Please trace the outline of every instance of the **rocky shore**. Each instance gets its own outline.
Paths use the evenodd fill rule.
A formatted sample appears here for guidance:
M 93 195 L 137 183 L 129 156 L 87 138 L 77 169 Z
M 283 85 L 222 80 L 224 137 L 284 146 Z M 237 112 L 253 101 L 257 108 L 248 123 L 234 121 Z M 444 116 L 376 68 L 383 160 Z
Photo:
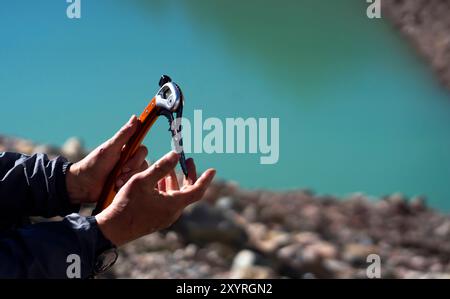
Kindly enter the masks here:
M 216 182 L 208 192 L 204 201 L 191 207 L 172 228 L 164 232 L 145 237 L 122 248 L 121 258 L 107 277 L 176 278 L 366 278 L 367 256 L 377 254 L 381 260 L 381 278 L 450 278 L 450 218 L 429 209 L 422 198 L 406 199 L 399 194 L 390 196 L 374 202 L 359 194 L 340 200 L 333 197 L 319 197 L 307 191 L 300 190 L 291 192 L 277 193 L 266 191 L 247 191 L 227 182 Z
M 382 0 L 382 11 L 393 23 L 414 45 L 419 51 L 431 64 L 441 82 L 448 88 L 450 87 L 450 1 L 436 0 Z
M 216 181 L 208 191 L 203 201 L 188 208 L 179 220 L 170 229 L 144 237 L 121 248 L 119 259 L 114 268 L 102 276 L 112 278 L 365 278 L 368 265 L 367 257 L 373 253 L 381 258 L 381 278 L 450 278 L 450 216 L 441 214 L 427 207 L 425 198 L 406 198 L 399 193 L 375 200 L 370 200 L 362 194 L 355 194 L 347 198 L 340 199 L 330 196 L 317 196 L 310 191 L 302 190 L 287 192 L 275 192 L 260 190 L 245 190 L 233 183 Z M 81 142 L 72 138 L 60 149 L 49 146 L 36 145 L 28 141 L 0 136 L 0 151 L 47 152 L 52 155 L 64 153 L 76 159 L 86 154 Z

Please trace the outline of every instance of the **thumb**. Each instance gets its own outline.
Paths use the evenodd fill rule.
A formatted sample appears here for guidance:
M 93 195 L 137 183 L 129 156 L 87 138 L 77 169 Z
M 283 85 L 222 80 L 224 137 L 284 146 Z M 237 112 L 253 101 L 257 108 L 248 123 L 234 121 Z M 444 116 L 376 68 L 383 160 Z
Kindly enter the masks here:
M 138 126 L 139 122 L 136 116 L 134 114 L 125 125 L 111 138 L 109 142 L 111 146 L 119 150 L 121 150 L 124 145 L 126 144 L 136 131 Z

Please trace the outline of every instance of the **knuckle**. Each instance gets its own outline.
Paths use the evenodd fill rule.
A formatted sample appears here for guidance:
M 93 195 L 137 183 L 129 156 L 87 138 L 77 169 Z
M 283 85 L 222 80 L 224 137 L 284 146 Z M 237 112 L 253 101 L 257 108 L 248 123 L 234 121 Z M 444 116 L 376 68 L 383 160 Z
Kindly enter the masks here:
M 163 169 L 161 169 L 161 164 L 158 160 L 157 162 L 155 162 L 152 166 L 155 172 L 159 172 Z
M 139 175 L 134 175 L 128 180 L 128 184 L 133 188 L 141 188 L 143 185 L 143 178 Z
M 104 156 L 106 153 L 107 142 L 103 144 L 98 148 L 98 150 L 97 154 L 100 156 Z
M 155 172 L 162 173 L 168 172 L 169 169 L 167 164 L 160 161 L 158 161 L 154 163 L 153 166 Z

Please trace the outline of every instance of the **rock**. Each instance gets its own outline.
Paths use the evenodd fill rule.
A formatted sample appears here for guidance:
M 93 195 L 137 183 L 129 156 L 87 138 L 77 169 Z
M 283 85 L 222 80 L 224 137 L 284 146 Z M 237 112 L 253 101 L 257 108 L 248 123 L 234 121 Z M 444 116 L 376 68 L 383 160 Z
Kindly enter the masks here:
M 401 193 L 395 193 L 387 197 L 387 201 L 391 204 L 395 206 L 404 205 L 406 202 L 406 197 Z
M 378 254 L 378 250 L 375 246 L 367 245 L 357 243 L 353 243 L 345 246 L 343 254 L 343 259 L 349 263 L 355 265 L 362 265 L 366 264 L 367 257 L 371 254 Z
M 219 242 L 227 244 L 231 244 L 241 246 L 247 242 L 247 235 L 244 229 L 235 222 L 232 215 L 223 212 L 223 210 L 206 203 L 200 202 L 185 212 L 175 224 L 172 229 L 176 231 L 187 241 L 197 244 L 205 244 L 211 242 Z
M 51 158 L 55 157 L 59 155 L 59 150 L 56 148 L 49 145 L 43 144 L 41 145 L 37 145 L 33 150 L 34 153 L 43 153 L 48 154 Z
M 312 273 L 308 273 L 310 272 L 306 273 L 302 275 L 302 279 L 316 279 L 316 276 Z
M 196 257 L 200 260 L 206 262 L 212 266 L 225 267 L 228 269 L 232 263 L 238 251 L 237 249 L 232 246 L 227 245 L 222 243 L 216 243 L 212 243 L 198 249 Z
M 413 211 L 418 212 L 422 212 L 426 210 L 427 208 L 426 202 L 426 198 L 424 197 L 418 196 L 420 197 L 415 197 L 411 199 L 410 203 L 410 207 Z
M 257 220 L 258 214 L 255 206 L 250 205 L 246 207 L 245 207 L 242 213 L 242 215 L 246 221 L 251 222 L 256 222 Z
M 218 207 L 220 209 L 228 210 L 232 208 L 233 206 L 234 201 L 231 197 L 226 196 L 219 198 L 216 202 L 216 207 Z
M 268 231 L 268 230 L 267 226 L 262 223 L 250 223 L 246 226 L 246 230 L 251 240 L 260 240 L 264 239 Z
M 443 265 L 439 263 L 434 263 L 436 264 L 431 265 L 429 269 L 430 272 L 435 273 L 439 273 L 444 271 L 444 269 Z
M 411 40 L 414 47 L 429 61 L 439 78 L 447 88 L 450 88 L 450 17 L 450 6 L 448 1 L 436 0 L 421 0 L 409 1 L 381 1 L 383 14 L 394 23 L 395 26 L 407 37 Z
M 78 161 L 82 159 L 85 154 L 84 151 L 83 147 L 83 143 L 80 139 L 75 137 L 71 137 L 64 143 L 61 149 L 61 153 L 70 160 L 73 161 Z
M 301 259 L 301 253 L 303 249 L 302 245 L 296 244 L 290 244 L 280 249 L 277 253 L 277 257 L 281 259 L 282 260 L 288 261 L 290 260 L 294 263 Z
M 52 150 L 50 146 L 43 144 L 42 145 L 38 145 L 33 149 L 33 153 L 42 153 L 49 154 Z
M 270 230 L 270 232 L 269 230 L 262 241 L 261 239 L 261 246 L 264 251 L 269 252 L 273 252 L 275 251 L 282 246 L 283 246 L 289 243 L 291 239 L 289 234 L 288 233 L 277 230 Z
M 255 265 L 256 259 L 256 254 L 249 250 L 241 250 L 236 256 L 233 261 L 230 274 L 230 279 L 266 279 L 274 277 L 274 273 L 270 268 L 261 266 Z
M 352 271 L 352 267 L 349 264 L 339 260 L 335 259 L 328 259 L 323 262 L 324 267 L 330 272 L 335 274 L 335 276 L 340 277 L 350 277 Z
M 404 215 L 405 214 L 409 214 L 410 212 L 410 208 L 408 204 L 405 196 L 401 193 L 395 193 L 386 198 L 386 199 L 390 206 L 395 212 L 395 213 Z
M 251 266 L 249 267 L 244 268 L 237 270 L 235 270 L 230 273 L 230 279 L 267 279 L 274 278 L 276 277 L 272 269 L 271 269 L 267 267 L 259 266 Z
M 415 256 L 410 260 L 409 264 L 411 268 L 412 269 L 420 271 L 425 271 L 428 265 L 427 261 L 424 257 L 420 256 Z
M 28 140 L 19 139 L 15 142 L 15 146 L 14 150 L 17 152 L 27 154 L 32 154 L 34 150 L 34 146 L 32 142 Z
M 259 250 L 267 254 L 270 254 L 274 252 L 282 246 L 287 245 L 291 241 L 291 237 L 288 233 L 277 230 L 268 230 L 263 224 L 259 223 L 252 223 L 254 224 L 249 224 L 246 228 L 249 238 L 249 243 L 251 244 Z
M 317 242 L 320 241 L 320 237 L 315 233 L 311 232 L 301 232 L 303 233 L 298 233 L 293 236 L 293 241 L 302 245 L 303 246 L 309 245 Z
M 298 244 L 291 244 L 280 249 L 277 254 L 280 264 L 281 272 L 288 274 L 288 276 L 295 278 L 304 278 L 304 274 L 312 275 L 316 278 L 334 278 L 333 274 L 323 265 L 323 259 L 318 251 L 316 251 L 313 247 L 305 248 Z
M 183 247 L 179 239 L 175 233 L 171 232 L 170 234 L 163 235 L 159 233 L 154 233 L 143 237 L 139 239 L 139 242 L 133 242 L 129 244 L 125 247 L 133 251 L 143 252 L 162 251 L 167 250 L 174 251 L 178 249 Z
M 329 242 L 321 241 L 322 242 L 315 243 L 311 245 L 307 246 L 305 250 L 310 250 L 314 252 L 319 256 L 324 259 L 333 259 L 337 257 L 337 250 L 335 246 Z
M 198 249 L 196 245 L 192 244 L 190 244 L 185 248 L 184 252 L 185 250 L 185 256 L 190 257 L 194 257 L 197 252 Z
M 243 250 L 238 253 L 233 261 L 232 267 L 232 271 L 238 269 L 253 266 L 256 260 L 256 256 L 255 253 L 249 250 Z
M 450 220 L 448 220 L 437 227 L 434 232 L 435 232 L 436 235 L 443 237 L 449 237 L 450 239 Z

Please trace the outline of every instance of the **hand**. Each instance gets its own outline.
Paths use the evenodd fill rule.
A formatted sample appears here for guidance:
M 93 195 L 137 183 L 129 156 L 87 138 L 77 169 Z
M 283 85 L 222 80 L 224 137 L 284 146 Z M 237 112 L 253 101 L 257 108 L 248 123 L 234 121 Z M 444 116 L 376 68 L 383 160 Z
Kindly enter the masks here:
M 102 212 L 95 216 L 100 229 L 106 238 L 116 245 L 120 246 L 137 238 L 168 227 L 178 219 L 184 208 L 193 203 L 200 200 L 215 175 L 215 170 L 208 168 L 197 181 L 195 166 L 192 158 L 186 161 L 188 169 L 189 177 L 184 180 L 183 187 L 179 189 L 174 169 L 180 157 L 174 152 L 170 152 L 146 170 L 135 175 L 123 186 L 114 199 L 112 204 Z
M 103 187 L 109 174 L 119 160 L 123 146 L 126 144 L 135 132 L 138 126 L 138 119 L 133 115 L 128 122 L 110 139 L 98 147 L 82 160 L 72 165 L 66 175 L 66 184 L 70 200 L 73 204 L 88 203 L 92 203 L 98 200 Z M 148 163 L 144 160 L 148 153 L 146 146 L 140 146 L 134 155 L 125 164 L 122 171 L 116 182 L 116 186 L 120 188 L 128 181 L 131 176 L 148 168 Z

